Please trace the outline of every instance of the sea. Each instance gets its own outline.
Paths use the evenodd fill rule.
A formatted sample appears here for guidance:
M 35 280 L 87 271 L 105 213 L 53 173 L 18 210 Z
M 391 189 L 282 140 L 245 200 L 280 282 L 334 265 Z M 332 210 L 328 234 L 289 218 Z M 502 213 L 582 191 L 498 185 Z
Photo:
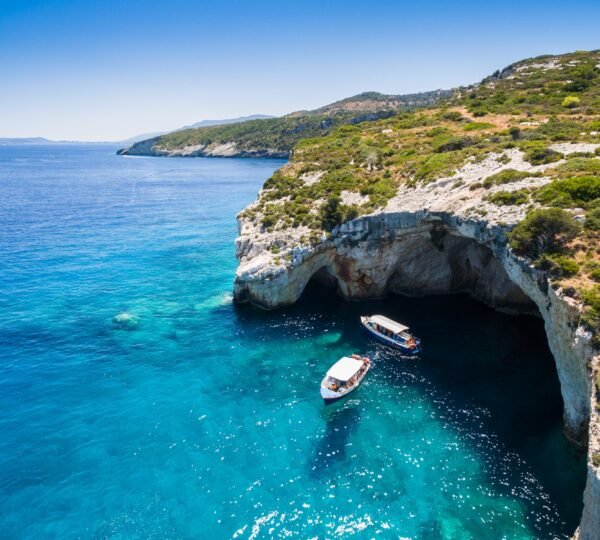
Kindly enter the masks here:
M 464 295 L 409 298 L 394 296 L 371 302 L 346 302 L 330 290 L 311 282 L 296 305 L 270 312 L 232 302 L 238 212 L 254 199 L 262 184 L 284 160 L 120 157 L 112 145 L 56 145 L 0 146 L 0 535 L 2 539 L 80 538 L 141 539 L 384 538 L 421 539 L 553 539 L 571 536 L 580 520 L 586 459 L 563 436 L 560 386 L 540 318 L 500 314 Z M 350 353 L 369 355 L 374 364 L 360 388 L 345 400 L 326 407 L 319 396 L 319 381 L 337 358 Z M 379 345 L 361 332 L 359 315 L 381 313 L 409 325 L 424 344 L 423 354 L 413 359 Z

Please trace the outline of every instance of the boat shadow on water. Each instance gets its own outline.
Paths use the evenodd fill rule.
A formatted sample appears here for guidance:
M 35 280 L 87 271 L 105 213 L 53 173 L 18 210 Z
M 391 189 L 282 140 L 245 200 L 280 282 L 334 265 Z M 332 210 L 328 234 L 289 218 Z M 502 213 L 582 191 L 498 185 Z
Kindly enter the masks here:
M 352 435 L 358 427 L 361 417 L 361 410 L 357 405 L 351 402 L 346 402 L 346 404 L 342 409 L 335 405 L 322 413 L 326 423 L 324 433 L 317 442 L 312 456 L 307 464 L 310 477 L 321 477 L 323 472 L 340 463 L 344 462 L 347 458 L 347 451 L 348 443 Z

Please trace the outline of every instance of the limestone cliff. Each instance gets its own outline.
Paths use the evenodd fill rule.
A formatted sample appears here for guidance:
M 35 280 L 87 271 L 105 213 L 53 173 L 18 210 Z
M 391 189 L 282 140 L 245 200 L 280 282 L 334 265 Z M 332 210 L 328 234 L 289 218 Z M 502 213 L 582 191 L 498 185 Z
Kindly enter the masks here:
M 250 147 L 240 148 L 234 140 L 229 142 L 186 144 L 177 146 L 172 148 L 160 146 L 160 137 L 157 137 L 136 143 L 130 147 L 118 151 L 118 155 L 148 156 L 163 157 L 217 157 L 224 158 L 228 157 L 251 158 L 285 158 L 289 157 L 289 151 L 268 147 L 262 147 L 258 148 Z
M 600 111 L 596 110 L 600 84 L 600 55 L 599 51 L 530 60 L 514 64 L 460 94 L 449 106 L 394 117 L 360 127 L 342 127 L 327 137 L 301 142 L 295 147 L 292 161 L 266 182 L 256 201 L 238 216 L 239 236 L 235 245 L 239 263 L 234 286 L 235 300 L 270 309 L 295 302 L 312 278 L 334 287 L 342 297 L 353 300 L 381 297 L 391 292 L 409 295 L 465 292 L 499 310 L 534 313 L 543 319 L 550 348 L 555 358 L 564 404 L 565 433 L 572 442 L 588 449 L 588 472 L 582 520 L 576 535 L 585 540 L 600 540 L 600 424 L 597 394 L 600 390 L 593 382 L 593 370 L 600 370 L 597 352 L 600 263 Z M 548 230 L 532 231 L 530 224 L 551 215 L 568 223 L 571 234 Z M 552 237 L 562 248 L 547 248 Z

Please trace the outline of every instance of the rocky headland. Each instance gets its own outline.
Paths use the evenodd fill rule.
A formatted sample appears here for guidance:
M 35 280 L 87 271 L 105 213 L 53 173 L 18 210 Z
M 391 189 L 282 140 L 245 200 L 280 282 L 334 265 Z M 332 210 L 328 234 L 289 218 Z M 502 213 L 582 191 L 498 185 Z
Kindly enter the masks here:
M 296 302 L 311 279 L 332 286 L 348 301 L 382 297 L 390 293 L 417 295 L 464 292 L 501 311 L 535 314 L 543 319 L 550 349 L 554 355 L 564 403 L 564 420 L 566 437 L 587 452 L 587 478 L 582 519 L 576 537 L 587 540 L 600 539 L 600 339 L 600 74 L 600 51 L 537 58 L 516 63 L 473 86 L 461 89 L 442 106 L 392 116 L 372 123 L 340 127 L 327 136 L 302 141 L 295 146 L 291 161 L 267 180 L 256 201 L 238 215 L 239 235 L 235 247 L 239 263 L 234 286 L 235 300 L 271 309 Z

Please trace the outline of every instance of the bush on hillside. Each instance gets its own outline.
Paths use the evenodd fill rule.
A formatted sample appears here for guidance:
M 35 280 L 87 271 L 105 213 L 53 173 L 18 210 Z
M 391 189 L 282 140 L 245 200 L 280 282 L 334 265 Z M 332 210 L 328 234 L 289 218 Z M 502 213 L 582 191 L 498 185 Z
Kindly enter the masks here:
M 568 161 L 556 167 L 556 171 L 562 173 L 566 173 L 570 175 L 581 174 L 600 174 L 600 160 L 593 157 L 580 157 L 578 156 L 574 157 L 570 155 Z
M 506 191 L 500 191 L 496 193 L 492 194 L 488 197 L 488 201 L 495 204 L 500 205 L 521 205 L 527 203 L 529 199 L 528 192 L 525 190 L 517 190 L 512 192 Z
M 580 268 L 577 262 L 573 259 L 569 257 L 560 255 L 547 255 L 545 254 L 540 257 L 536 263 L 536 267 L 546 271 L 554 278 L 565 278 L 573 276 L 578 273 Z
M 469 138 L 465 137 L 458 137 L 443 135 L 434 138 L 432 143 L 434 152 L 439 153 L 449 152 L 453 151 L 460 150 L 473 143 Z
M 329 198 L 322 206 L 320 210 L 321 225 L 324 231 L 330 231 L 337 226 L 345 222 L 355 218 L 359 215 L 358 209 L 354 206 L 348 206 L 341 204 L 341 198 L 333 196 Z
M 546 205 L 564 208 L 584 207 L 596 201 L 600 196 L 600 176 L 578 176 L 576 177 L 554 181 L 541 188 L 536 195 L 536 200 Z
M 535 166 L 538 165 L 551 163 L 560 160 L 563 156 L 562 154 L 540 144 L 530 144 L 530 145 L 525 153 L 524 159 Z
M 535 173 L 520 171 L 513 169 L 506 169 L 497 173 L 486 178 L 483 182 L 483 187 L 489 188 L 495 185 L 498 185 L 515 182 L 526 178 L 539 176 L 539 173 Z
M 596 207 L 586 212 L 585 219 L 584 227 L 589 230 L 594 231 L 600 231 L 600 207 Z
M 591 331 L 593 335 L 592 340 L 596 347 L 600 346 L 600 285 L 595 285 L 595 286 L 582 292 L 581 296 L 584 302 L 584 310 L 579 321 L 587 330 Z
M 512 139 L 513 140 L 517 140 L 521 138 L 521 130 L 518 126 L 514 126 L 509 129 L 509 133 Z
M 568 96 L 564 98 L 562 102 L 562 106 L 568 108 L 573 108 L 577 107 L 580 103 L 580 98 L 576 96 Z
M 528 213 L 525 219 L 516 226 L 509 234 L 510 245 L 515 252 L 536 259 L 545 252 L 556 253 L 560 252 L 568 242 L 572 240 L 578 233 L 581 227 L 574 220 L 571 214 L 558 208 L 532 210 Z

